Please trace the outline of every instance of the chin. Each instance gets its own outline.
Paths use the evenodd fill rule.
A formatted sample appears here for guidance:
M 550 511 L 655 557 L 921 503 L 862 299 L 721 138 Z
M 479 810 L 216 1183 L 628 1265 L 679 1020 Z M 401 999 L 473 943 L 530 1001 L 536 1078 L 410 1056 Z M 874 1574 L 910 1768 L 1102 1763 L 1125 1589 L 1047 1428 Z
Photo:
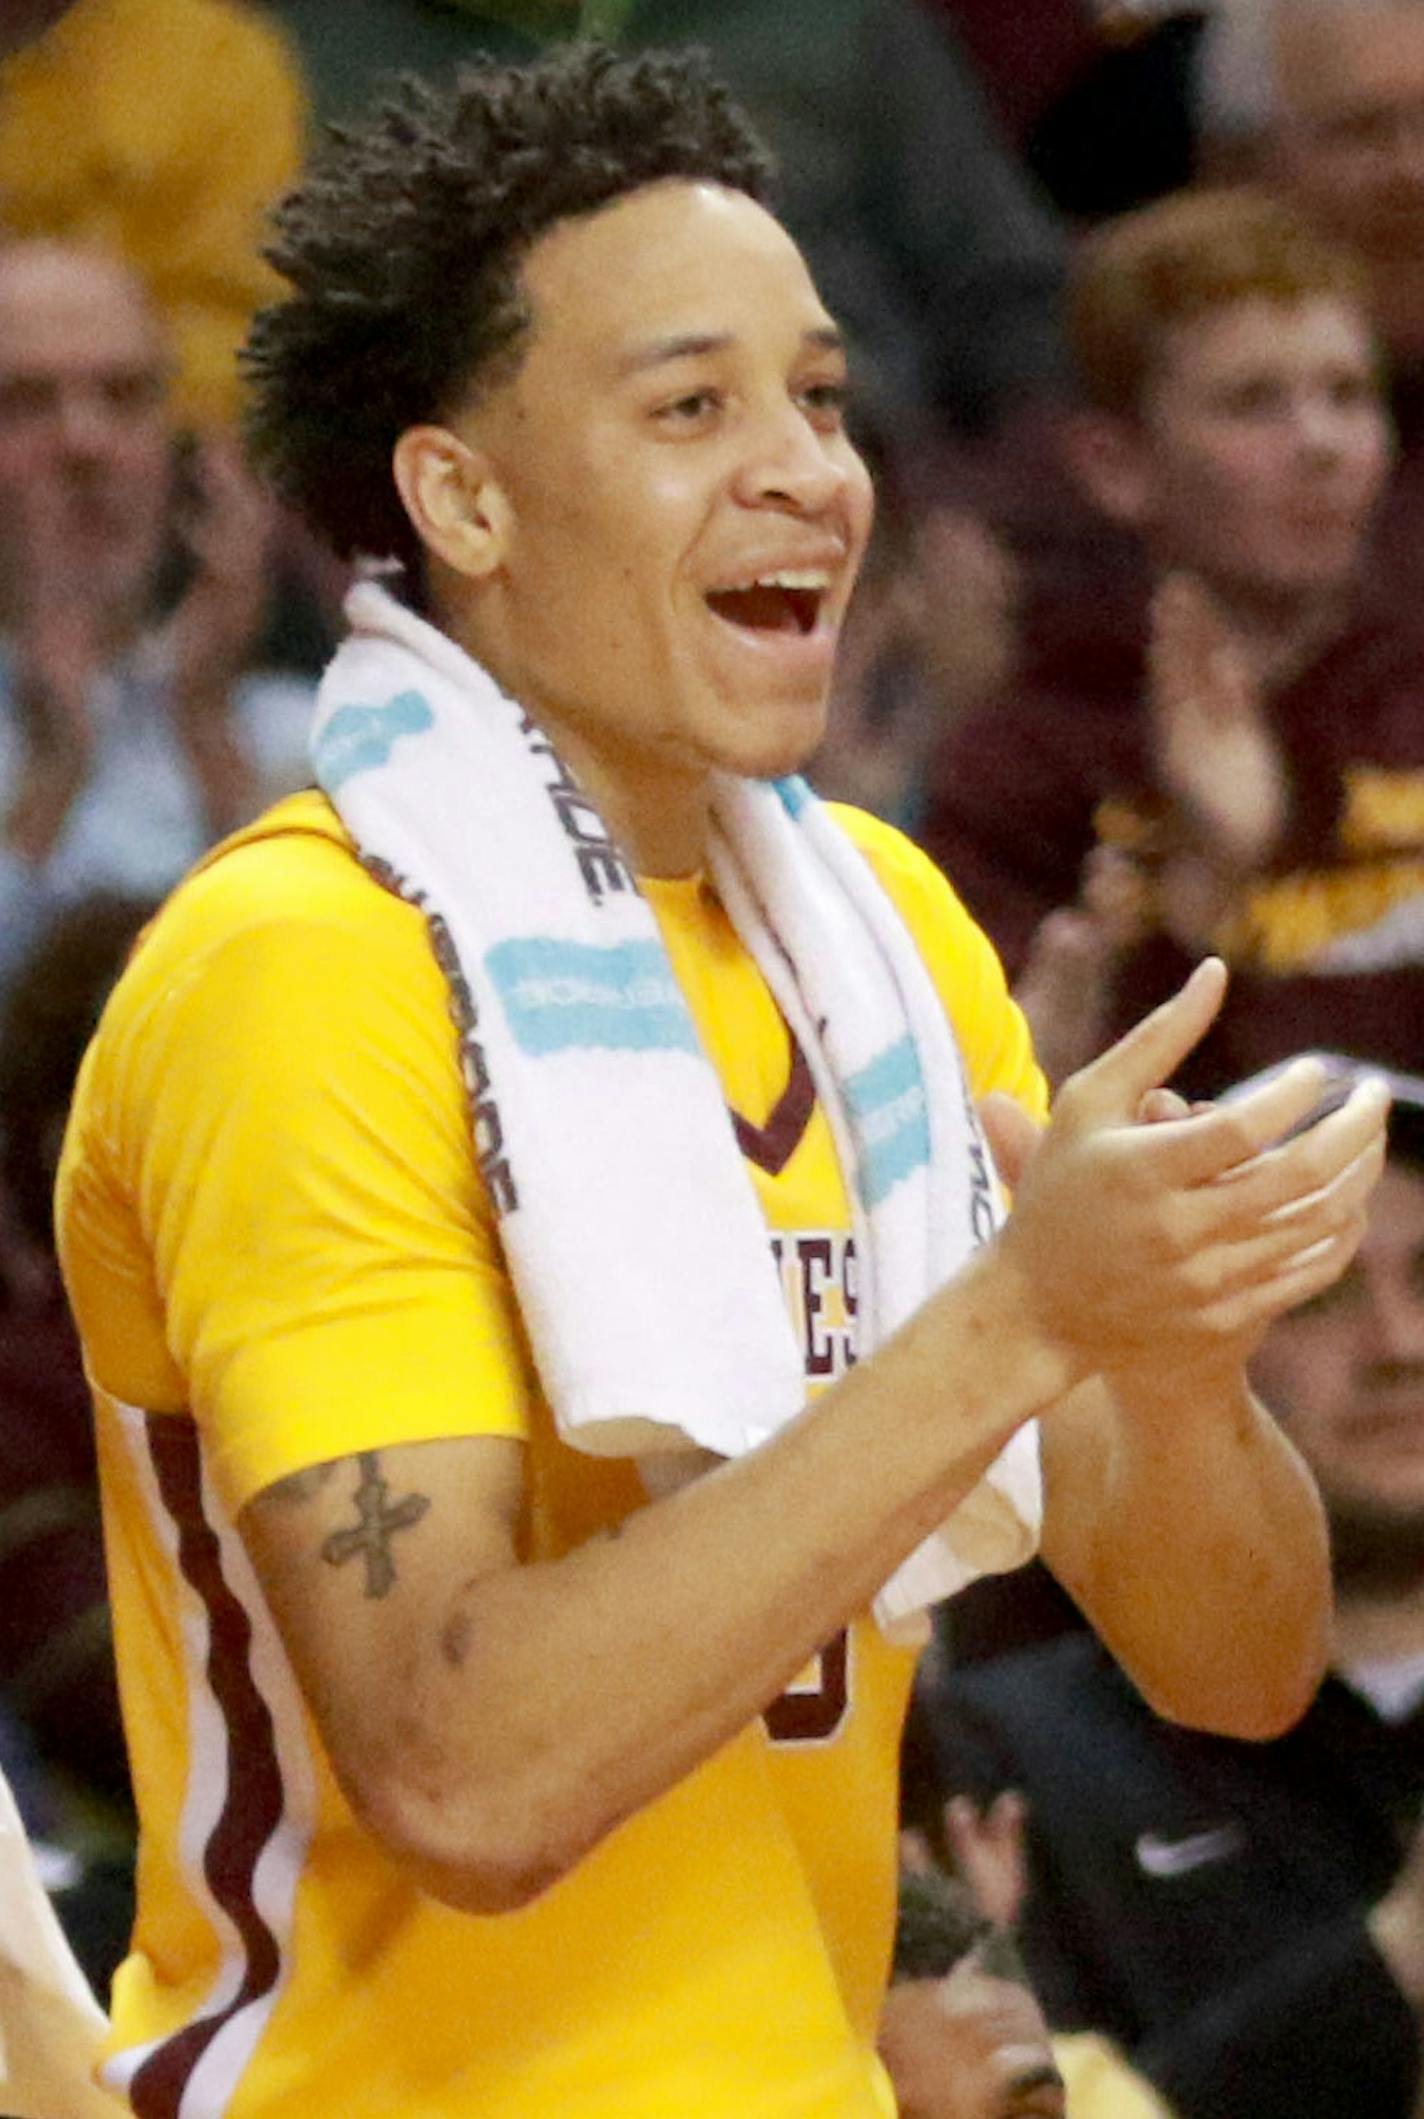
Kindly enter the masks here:
M 759 779 L 775 779 L 802 771 L 826 740 L 828 716 L 824 700 L 789 710 L 783 706 L 768 714 L 766 719 L 747 729 L 744 743 L 737 746 L 739 757 L 725 760 L 727 768 L 744 776 Z

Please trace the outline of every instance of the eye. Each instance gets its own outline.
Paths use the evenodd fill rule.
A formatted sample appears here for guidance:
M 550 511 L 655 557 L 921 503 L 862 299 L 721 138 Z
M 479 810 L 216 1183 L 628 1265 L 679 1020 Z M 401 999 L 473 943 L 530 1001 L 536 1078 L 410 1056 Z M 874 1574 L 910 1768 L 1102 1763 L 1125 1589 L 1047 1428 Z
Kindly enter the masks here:
M 1285 408 L 1286 394 L 1281 384 L 1271 378 L 1257 377 L 1244 380 L 1221 391 L 1217 406 L 1228 418 L 1263 419 L 1278 416 Z
M 52 412 L 57 401 L 57 391 L 53 383 L 43 377 L 20 374 L 0 380 L 0 418 L 16 423 L 43 418 Z
M 825 380 L 804 386 L 798 394 L 799 400 L 813 424 L 823 431 L 837 431 L 844 425 L 850 400 L 849 388 L 845 380 Z
M 1347 409 L 1372 406 L 1378 402 L 1379 391 L 1372 377 L 1355 374 L 1338 376 L 1332 383 L 1331 392 L 1332 401 L 1338 406 Z
M 657 407 L 654 415 L 661 423 L 677 428 L 693 427 L 708 423 L 722 407 L 723 399 L 721 392 L 710 387 L 687 392 Z
M 151 409 L 160 401 L 162 394 L 162 379 L 150 369 L 114 370 L 104 377 L 101 387 L 105 402 L 112 411 L 127 415 L 138 415 Z

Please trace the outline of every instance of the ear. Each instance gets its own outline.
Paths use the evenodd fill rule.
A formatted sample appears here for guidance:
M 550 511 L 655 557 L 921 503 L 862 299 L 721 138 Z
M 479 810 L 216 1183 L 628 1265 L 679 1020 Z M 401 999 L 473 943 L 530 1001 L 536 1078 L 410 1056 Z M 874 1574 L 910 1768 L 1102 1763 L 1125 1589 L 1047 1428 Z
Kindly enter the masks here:
M 508 520 L 507 502 L 487 459 L 446 428 L 431 425 L 408 428 L 398 438 L 393 455 L 393 475 L 407 513 L 425 548 L 455 572 L 471 581 L 483 580 L 496 570 L 503 556 Z
M 1102 512 L 1115 522 L 1134 529 L 1144 527 L 1151 516 L 1154 486 L 1149 439 L 1136 421 L 1126 417 L 1092 411 L 1074 412 L 1064 423 L 1062 445 L 1070 473 Z

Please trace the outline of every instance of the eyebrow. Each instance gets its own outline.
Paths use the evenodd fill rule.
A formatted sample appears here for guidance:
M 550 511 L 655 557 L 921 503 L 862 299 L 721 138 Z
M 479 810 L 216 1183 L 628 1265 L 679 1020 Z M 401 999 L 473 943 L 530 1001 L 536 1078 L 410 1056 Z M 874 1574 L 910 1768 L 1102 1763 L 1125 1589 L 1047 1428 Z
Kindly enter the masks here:
M 702 357 L 726 351 L 735 343 L 733 334 L 723 332 L 679 335 L 653 341 L 634 348 L 619 361 L 619 373 L 629 376 L 681 360 Z M 833 325 L 809 327 L 802 335 L 802 344 L 812 349 L 835 353 L 845 353 L 845 341 L 842 332 Z

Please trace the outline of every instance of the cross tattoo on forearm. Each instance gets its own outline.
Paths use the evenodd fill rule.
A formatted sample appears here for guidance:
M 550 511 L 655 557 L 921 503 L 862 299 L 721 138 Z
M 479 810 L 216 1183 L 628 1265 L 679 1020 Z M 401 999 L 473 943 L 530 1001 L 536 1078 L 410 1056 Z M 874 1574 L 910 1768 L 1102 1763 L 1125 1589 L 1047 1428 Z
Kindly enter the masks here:
M 381 1473 L 377 1452 L 362 1452 L 358 1457 L 360 1476 L 355 1499 L 360 1521 L 357 1526 L 330 1534 L 321 1547 L 322 1558 L 335 1567 L 359 1555 L 365 1559 L 365 1595 L 376 1599 L 387 1594 L 396 1581 L 396 1571 L 389 1547 L 394 1533 L 413 1527 L 431 1507 L 429 1497 L 414 1492 L 388 1508 L 389 1485 Z

